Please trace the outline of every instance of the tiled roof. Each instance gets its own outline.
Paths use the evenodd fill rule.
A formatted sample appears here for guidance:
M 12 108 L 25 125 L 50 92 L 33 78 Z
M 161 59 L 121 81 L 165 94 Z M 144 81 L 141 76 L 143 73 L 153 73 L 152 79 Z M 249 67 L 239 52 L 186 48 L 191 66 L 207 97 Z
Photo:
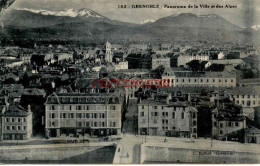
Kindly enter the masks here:
M 100 93 L 57 93 L 59 94 L 54 93 L 47 97 L 46 105 L 47 104 L 120 104 L 121 101 L 120 100 L 117 94 L 113 93 L 108 94 Z
M 14 117 L 12 116 L 17 117 L 26 117 L 28 114 L 27 110 L 22 107 L 23 106 L 12 104 L 14 105 L 10 105 L 8 110 L 4 112 L 4 116 L 7 117 Z
M 234 95 L 260 95 L 260 86 L 252 86 L 248 87 L 236 87 L 231 90 L 229 90 L 230 93 Z
M 208 78 L 206 77 L 211 78 L 209 77 L 214 78 L 221 78 L 219 77 L 226 78 L 230 78 L 234 77 L 235 79 L 235 74 L 230 73 L 226 72 L 175 72 L 176 77 L 203 77 Z

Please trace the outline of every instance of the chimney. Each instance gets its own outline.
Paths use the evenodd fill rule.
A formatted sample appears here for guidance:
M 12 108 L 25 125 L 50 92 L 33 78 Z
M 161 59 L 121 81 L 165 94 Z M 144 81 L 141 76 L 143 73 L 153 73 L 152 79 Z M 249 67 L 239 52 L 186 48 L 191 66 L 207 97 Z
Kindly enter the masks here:
M 170 101 L 172 98 L 172 94 L 170 93 L 168 93 L 168 97 Z
M 139 102 L 141 105 L 142 101 L 141 96 L 139 99 Z
M 6 110 L 6 112 L 9 108 L 10 103 L 8 101 L 8 97 L 6 95 L 5 98 Z
M 29 104 L 27 108 L 29 114 L 31 114 L 31 106 Z
M 189 92 L 188 97 L 188 102 L 191 102 L 191 96 Z

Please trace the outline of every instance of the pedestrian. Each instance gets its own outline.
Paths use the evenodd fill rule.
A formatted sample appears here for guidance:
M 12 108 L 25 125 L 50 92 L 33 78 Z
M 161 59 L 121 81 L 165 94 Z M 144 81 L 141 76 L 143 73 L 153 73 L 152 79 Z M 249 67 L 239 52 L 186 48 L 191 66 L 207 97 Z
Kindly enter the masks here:
M 165 138 L 164 141 L 165 142 L 168 140 Z

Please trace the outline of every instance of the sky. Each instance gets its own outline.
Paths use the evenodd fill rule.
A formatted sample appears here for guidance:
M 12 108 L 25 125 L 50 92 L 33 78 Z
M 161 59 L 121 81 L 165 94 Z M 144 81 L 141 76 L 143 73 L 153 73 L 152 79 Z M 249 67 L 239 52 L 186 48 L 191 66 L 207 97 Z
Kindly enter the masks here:
M 229 21 L 242 27 L 249 27 L 255 25 L 260 25 L 260 0 L 16 0 L 10 8 L 24 8 L 35 9 L 56 10 L 60 10 L 74 8 L 74 9 L 87 8 L 91 9 L 96 12 L 113 20 L 117 20 L 127 22 L 137 23 L 141 23 L 147 20 L 156 20 L 160 18 L 175 14 L 186 13 L 191 13 L 199 15 L 212 14 L 217 14 L 223 17 Z M 238 6 L 234 9 L 227 8 L 221 9 L 207 9 L 203 8 L 193 9 L 168 9 L 164 8 L 156 9 L 132 9 L 134 8 L 122 9 L 118 8 L 118 5 L 134 5 L 137 4 L 154 4 L 154 5 L 158 4 L 163 6 L 164 4 L 171 5 L 198 5 L 202 4 L 213 5 L 224 5 L 228 4 Z

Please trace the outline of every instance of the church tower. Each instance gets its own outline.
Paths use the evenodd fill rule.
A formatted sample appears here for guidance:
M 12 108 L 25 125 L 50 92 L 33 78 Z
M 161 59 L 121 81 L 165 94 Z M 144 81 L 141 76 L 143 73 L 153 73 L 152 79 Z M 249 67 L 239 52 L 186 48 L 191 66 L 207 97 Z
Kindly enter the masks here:
M 106 53 L 105 58 L 107 62 L 112 62 L 112 56 L 111 43 L 110 44 L 107 40 L 106 45 Z

